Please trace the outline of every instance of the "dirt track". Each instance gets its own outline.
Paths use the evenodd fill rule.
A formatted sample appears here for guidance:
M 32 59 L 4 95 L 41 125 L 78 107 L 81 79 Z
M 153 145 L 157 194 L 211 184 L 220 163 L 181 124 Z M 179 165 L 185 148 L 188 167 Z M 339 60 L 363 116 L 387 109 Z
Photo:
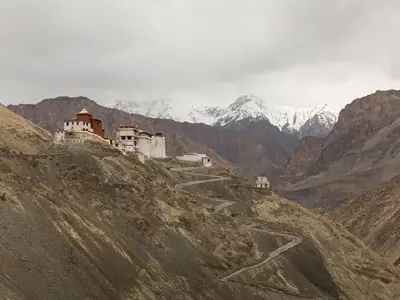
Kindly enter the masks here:
M 221 281 L 225 282 L 234 276 L 239 274 L 245 271 L 250 269 L 259 267 L 267 263 L 276 257 L 285 252 L 298 245 L 302 242 L 302 238 L 293 235 L 281 233 L 273 231 L 266 230 L 247 227 L 251 231 L 261 232 L 266 234 L 278 236 L 285 237 L 292 240 L 290 242 L 278 248 L 272 252 L 268 254 L 268 256 L 261 261 L 250 266 L 247 266 L 233 272 L 218 279 Z M 191 172 L 197 169 L 202 169 L 205 167 L 183 167 L 179 168 L 170 168 L 171 171 L 183 173 L 187 175 L 194 175 L 206 177 L 211 179 L 189 181 L 191 182 L 181 183 L 176 185 L 176 188 L 189 195 L 195 197 L 199 197 L 198 195 L 195 195 L 183 189 L 186 187 L 205 183 L 221 181 L 225 181 L 232 180 L 232 178 L 228 177 L 213 175 L 208 175 Z M 215 212 L 217 213 L 224 208 L 226 208 L 235 203 L 229 200 L 223 199 L 219 199 L 207 197 L 200 197 L 207 200 L 218 202 L 222 202 L 215 207 Z

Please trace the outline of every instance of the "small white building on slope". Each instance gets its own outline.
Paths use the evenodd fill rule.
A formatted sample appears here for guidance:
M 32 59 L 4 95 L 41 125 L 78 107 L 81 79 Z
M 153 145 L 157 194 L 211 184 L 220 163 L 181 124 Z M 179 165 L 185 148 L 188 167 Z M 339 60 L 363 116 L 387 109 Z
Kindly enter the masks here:
M 270 188 L 270 184 L 267 178 L 268 177 L 262 176 L 258 176 L 256 182 L 256 187 L 259 188 Z
M 153 134 L 139 129 L 134 125 L 125 125 L 119 127 L 116 131 L 116 135 L 115 139 L 112 144 L 122 152 L 125 154 L 141 153 L 148 157 L 161 158 L 165 158 L 166 156 L 165 136 L 161 133 L 157 133 Z
M 185 154 L 181 156 L 176 156 L 176 160 L 177 159 L 181 161 L 194 162 L 198 162 L 202 163 L 205 167 L 210 167 L 212 166 L 212 162 L 211 158 L 207 155 L 205 154 L 195 153 L 191 153 L 189 154 Z

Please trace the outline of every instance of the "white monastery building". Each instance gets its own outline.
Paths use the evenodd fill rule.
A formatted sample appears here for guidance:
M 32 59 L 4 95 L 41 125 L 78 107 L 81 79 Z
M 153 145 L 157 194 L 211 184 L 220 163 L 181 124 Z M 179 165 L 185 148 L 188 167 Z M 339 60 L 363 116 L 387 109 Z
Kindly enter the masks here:
M 185 154 L 181 156 L 176 156 L 176 160 L 177 159 L 181 161 L 194 162 L 200 162 L 206 167 L 210 167 L 212 164 L 211 158 L 208 155 L 204 154 L 195 153 L 191 153 L 189 154 Z
M 98 142 L 110 143 L 110 140 L 104 138 L 104 130 L 102 125 L 102 121 L 98 119 L 94 119 L 90 113 L 84 108 L 77 115 L 75 119 L 65 120 L 63 124 L 63 131 L 57 132 L 54 135 L 54 143 L 60 144 L 61 143 L 81 143 L 87 140 L 100 141 Z
M 165 136 L 161 133 L 150 133 L 139 129 L 134 125 L 125 125 L 119 127 L 116 131 L 116 139 L 111 143 L 125 154 L 141 153 L 148 157 L 161 158 L 165 158 L 166 156 Z

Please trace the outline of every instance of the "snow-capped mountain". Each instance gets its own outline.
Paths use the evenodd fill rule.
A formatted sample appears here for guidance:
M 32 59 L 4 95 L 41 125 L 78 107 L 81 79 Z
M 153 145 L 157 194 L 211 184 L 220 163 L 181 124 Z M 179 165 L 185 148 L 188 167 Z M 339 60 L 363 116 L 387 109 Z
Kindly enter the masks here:
M 117 101 L 110 107 L 125 111 L 144 115 L 148 117 L 170 119 L 182 122 L 201 123 L 217 126 L 226 126 L 233 122 L 247 119 L 252 120 L 267 120 L 284 132 L 289 132 L 299 136 L 310 135 L 326 135 L 331 130 L 337 119 L 340 109 L 336 107 L 327 105 L 320 105 L 312 107 L 302 108 L 296 108 L 285 106 L 271 104 L 266 101 L 251 95 L 243 95 L 235 100 L 233 103 L 226 107 L 197 106 L 190 104 L 172 102 L 171 100 L 137 101 L 125 102 L 127 101 Z

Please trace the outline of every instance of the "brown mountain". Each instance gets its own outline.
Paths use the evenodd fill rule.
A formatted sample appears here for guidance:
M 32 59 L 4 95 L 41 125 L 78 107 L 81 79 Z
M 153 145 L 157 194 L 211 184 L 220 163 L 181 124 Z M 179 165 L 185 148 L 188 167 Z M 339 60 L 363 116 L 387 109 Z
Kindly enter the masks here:
M 328 212 L 329 216 L 334 220 L 343 224 L 347 229 L 360 238 L 369 246 L 386 257 L 396 266 L 400 266 L 400 203 L 399 199 L 400 189 L 400 176 L 396 176 L 390 180 L 381 184 L 378 188 L 368 191 L 353 199 L 345 201 L 335 208 Z
M 125 156 L 108 145 L 93 143 L 80 144 L 49 153 L 47 133 L 31 123 L 19 117 L 19 122 L 12 123 L 15 114 L 3 108 L 4 123 L 8 126 L 7 146 L 0 147 L 0 299 L 24 300 L 33 299 L 52 299 L 169 300 L 242 300 L 347 299 L 351 300 L 366 299 L 387 300 L 400 299 L 400 276 L 396 270 L 345 230 L 295 204 L 273 195 L 265 196 L 238 179 L 227 182 L 198 182 L 211 178 L 203 176 L 229 176 L 226 171 L 217 167 L 197 170 L 195 175 L 177 172 L 169 167 L 179 167 L 173 160 L 150 160 L 144 165 L 132 157 Z M 29 149 L 35 139 L 42 140 L 44 149 L 34 154 L 18 150 Z M 206 196 L 233 203 L 217 212 L 215 203 Z M 175 186 L 190 182 L 190 194 L 184 193 Z M 30 137 L 21 141 L 21 137 Z
M 298 140 L 294 137 L 280 132 L 278 128 L 265 121 L 251 122 L 235 128 L 228 128 L 214 127 L 203 124 L 182 123 L 170 120 L 148 118 L 140 115 L 127 113 L 122 111 L 101 106 L 86 97 L 59 97 L 52 99 L 46 99 L 34 105 L 21 104 L 17 105 L 11 105 L 7 107 L 38 125 L 48 130 L 53 131 L 61 129 L 64 119 L 74 117 L 77 111 L 85 107 L 96 117 L 103 120 L 106 136 L 112 136 L 115 129 L 121 124 L 135 123 L 145 130 L 165 132 L 167 139 L 167 155 L 173 156 L 191 151 L 208 153 L 227 165 L 235 164 L 243 170 L 242 174 L 252 177 L 261 173 L 266 173 L 271 179 L 271 183 L 281 173 L 291 152 L 295 147 Z
M 308 206 L 334 204 L 372 188 L 376 187 L 382 182 L 398 174 L 400 169 L 400 158 L 399 154 L 400 146 L 400 91 L 391 90 L 378 92 L 355 100 L 341 111 L 338 121 L 331 132 L 326 138 L 320 139 L 304 138 L 290 159 L 284 175 L 280 180 L 282 193 L 293 200 L 297 200 Z
M 312 136 L 302 137 L 297 147 L 293 152 L 290 157 L 287 163 L 284 175 L 280 179 L 280 183 L 291 182 L 289 183 L 296 182 L 306 179 L 309 175 L 309 171 L 316 162 L 319 154 L 323 146 L 324 138 Z

